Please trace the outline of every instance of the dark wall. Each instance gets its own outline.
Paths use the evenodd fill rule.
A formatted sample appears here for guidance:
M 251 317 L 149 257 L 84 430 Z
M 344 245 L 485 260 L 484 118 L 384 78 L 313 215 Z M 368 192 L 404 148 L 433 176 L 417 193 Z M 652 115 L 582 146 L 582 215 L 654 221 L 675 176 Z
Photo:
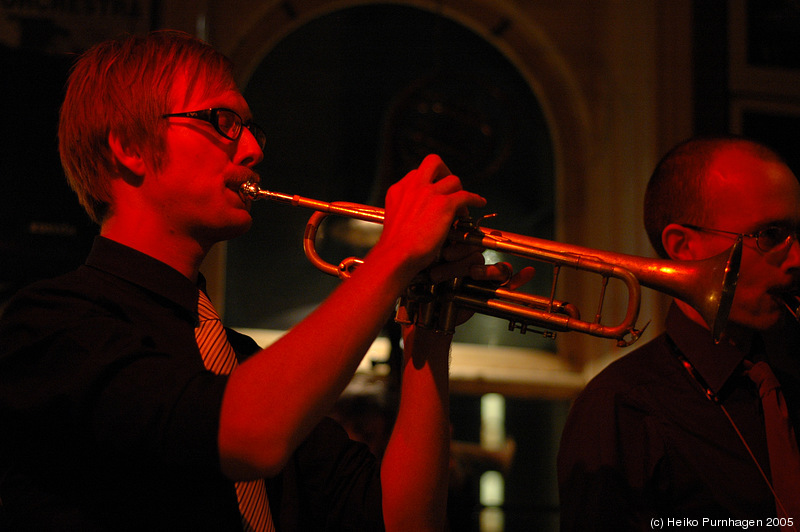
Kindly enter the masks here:
M 739 99 L 764 102 L 767 106 L 744 110 L 739 118 L 740 130 L 735 132 L 766 144 L 781 154 L 795 174 L 800 176 L 800 116 L 796 110 L 800 104 L 796 99 L 784 96 L 781 87 L 774 87 L 774 93 L 737 93 L 731 86 L 729 41 L 733 38 L 746 38 L 747 66 L 795 72 L 800 65 L 800 5 L 782 0 L 747 1 L 746 28 L 742 32 L 732 36 L 729 30 L 729 16 L 727 0 L 695 0 L 693 9 L 694 111 L 694 134 L 699 135 L 713 135 L 734 133 L 734 120 L 731 114 L 732 104 Z
M 34 280 L 55 275 L 73 268 L 82 262 L 96 229 L 85 214 L 66 182 L 57 151 L 57 119 L 71 57 L 5 47 L 0 47 L 0 95 L 0 169 L 0 197 L 3 203 L 0 213 L 0 286 L 3 296 Z

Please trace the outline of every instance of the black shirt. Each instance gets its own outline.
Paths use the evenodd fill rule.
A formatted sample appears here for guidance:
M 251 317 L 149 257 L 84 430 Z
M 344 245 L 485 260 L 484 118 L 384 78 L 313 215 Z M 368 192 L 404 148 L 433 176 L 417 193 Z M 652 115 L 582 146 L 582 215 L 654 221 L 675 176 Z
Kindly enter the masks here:
M 67 275 L 23 288 L 7 306 L 0 327 L 0 492 L 9 529 L 139 530 L 242 530 L 234 486 L 220 471 L 217 443 L 219 413 L 227 378 L 205 370 L 194 336 L 198 287 L 177 271 L 148 256 L 99 236 L 85 265 Z M 282 476 L 268 480 L 270 503 L 279 530 L 346 529 L 354 519 L 359 529 L 381 526 L 379 469 L 365 446 L 350 442 L 342 428 L 326 420 L 298 450 Z M 259 350 L 253 340 L 227 329 L 229 339 L 240 359 Z
M 760 399 L 754 384 L 743 374 L 742 363 L 751 346 L 714 345 L 709 332 L 687 318 L 674 304 L 667 318 L 666 333 L 611 364 L 589 383 L 572 406 L 562 437 L 558 460 L 562 530 L 650 530 L 654 519 L 664 520 L 664 528 L 685 527 L 697 518 L 701 527 L 704 519 L 759 519 L 763 528 L 776 513 L 774 500 L 767 484 L 720 404 L 726 409 L 769 478 L 769 464 Z M 782 385 L 788 404 L 797 425 L 797 361 L 785 337 L 764 337 L 766 355 Z M 681 355 L 695 371 L 694 378 L 681 361 Z M 668 519 L 685 519 L 669 527 Z M 719 404 L 709 399 L 708 395 L 717 396 Z

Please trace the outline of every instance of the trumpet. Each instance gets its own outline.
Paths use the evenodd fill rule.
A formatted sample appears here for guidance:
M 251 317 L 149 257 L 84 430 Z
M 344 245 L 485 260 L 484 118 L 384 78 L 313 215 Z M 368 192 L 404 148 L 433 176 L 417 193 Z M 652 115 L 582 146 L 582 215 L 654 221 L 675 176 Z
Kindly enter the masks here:
M 793 292 L 791 293 L 782 294 L 781 299 L 782 302 L 790 316 L 796 320 L 796 321 L 800 322 L 800 294 Z
M 491 283 L 460 279 L 434 285 L 420 276 L 410 285 L 401 299 L 396 318 L 400 323 L 411 323 L 449 333 L 455 329 L 457 311 L 461 308 L 508 320 L 510 332 L 519 329 L 523 334 L 533 327 L 546 329 L 544 334 L 551 337 L 557 332 L 574 331 L 598 337 L 613 339 L 622 347 L 633 344 L 643 332 L 636 327 L 641 301 L 641 285 L 682 300 L 697 310 L 709 326 L 716 343 L 724 333 L 737 282 L 743 242 L 739 238 L 730 249 L 714 257 L 699 261 L 677 261 L 654 259 L 604 251 L 481 227 L 482 219 L 456 219 L 448 235 L 449 242 L 468 244 L 550 264 L 555 268 L 549 296 L 528 294 Z M 252 201 L 267 199 L 288 205 L 308 208 L 314 211 L 307 224 L 303 237 L 305 254 L 311 263 L 324 273 L 346 280 L 363 259 L 350 257 L 335 265 L 320 258 L 315 245 L 317 231 L 324 218 L 330 215 L 341 216 L 379 224 L 384 220 L 384 209 L 355 203 L 323 201 L 260 189 L 257 183 L 247 182 L 240 187 L 241 198 Z M 555 298 L 560 269 L 565 266 L 601 275 L 602 281 L 597 309 L 592 320 L 583 320 L 577 306 Z M 602 324 L 602 310 L 607 285 L 610 278 L 620 279 L 627 289 L 628 301 L 624 318 L 616 325 Z

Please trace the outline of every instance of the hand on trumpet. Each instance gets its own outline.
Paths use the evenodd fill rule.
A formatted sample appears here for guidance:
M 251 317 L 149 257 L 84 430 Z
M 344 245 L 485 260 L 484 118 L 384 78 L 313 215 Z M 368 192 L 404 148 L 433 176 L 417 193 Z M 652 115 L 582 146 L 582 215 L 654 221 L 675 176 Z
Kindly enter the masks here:
M 407 271 L 412 277 L 436 261 L 439 257 L 451 226 L 456 218 L 468 216 L 469 207 L 483 207 L 487 201 L 480 196 L 464 190 L 458 177 L 454 176 L 442 160 L 437 155 L 428 155 L 417 169 L 410 172 L 402 179 L 390 187 L 386 196 L 384 226 L 380 242 L 392 247 L 401 256 Z
M 511 289 L 515 289 L 525 284 L 533 278 L 536 269 L 530 266 L 524 268 L 515 274 L 511 265 L 507 262 L 502 262 L 491 264 L 485 264 L 481 248 L 462 244 L 449 243 L 442 248 L 439 261 L 431 267 L 429 272 L 431 281 L 436 284 L 455 278 L 468 277 L 477 281 L 495 282 L 500 286 L 505 286 Z
M 485 264 L 481 248 L 462 244 L 448 243 L 442 249 L 440 260 L 429 269 L 429 275 L 431 283 L 436 284 L 459 278 L 469 278 L 476 281 L 491 283 L 504 287 L 510 290 L 515 290 L 530 281 L 534 276 L 535 270 L 532 266 L 528 266 L 515 273 L 511 264 L 504 262 Z M 464 309 L 459 309 L 454 325 L 459 325 L 466 322 L 475 312 Z
M 479 281 L 496 282 L 514 288 L 523 285 L 532 278 L 534 271 L 531 267 L 525 268 L 514 276 L 511 266 L 506 263 L 485 266 L 481 248 L 468 244 L 448 242 L 447 237 L 455 219 L 469 217 L 469 207 L 483 207 L 487 201 L 480 196 L 464 190 L 460 181 L 437 155 L 428 155 L 418 168 L 390 187 L 387 193 L 384 226 L 380 242 L 400 253 L 412 277 L 423 270 L 430 284 L 436 285 L 452 279 L 468 277 Z M 461 324 L 471 316 L 472 312 L 455 309 L 455 313 L 447 311 L 447 331 L 451 332 L 451 325 Z M 408 320 L 421 323 L 417 316 Z

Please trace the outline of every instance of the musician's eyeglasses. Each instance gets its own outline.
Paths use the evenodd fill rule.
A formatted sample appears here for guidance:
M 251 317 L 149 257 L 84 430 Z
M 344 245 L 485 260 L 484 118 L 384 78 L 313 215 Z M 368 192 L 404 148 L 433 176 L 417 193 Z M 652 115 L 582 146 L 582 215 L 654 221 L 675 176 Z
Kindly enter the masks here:
M 739 233 L 697 226 L 689 224 L 680 224 L 687 228 L 699 231 L 719 233 L 738 237 L 755 238 L 758 249 L 766 253 L 779 248 L 783 249 L 791 245 L 792 242 L 798 240 L 798 229 L 780 225 L 772 225 L 753 233 Z
M 262 129 L 251 121 L 245 122 L 237 112 L 226 108 L 211 108 L 202 110 L 177 113 L 164 114 L 161 118 L 180 117 L 185 117 L 205 121 L 211 124 L 217 132 L 225 138 L 234 141 L 239 139 L 244 128 L 248 129 L 253 135 L 262 151 L 264 150 L 266 143 L 266 135 Z

